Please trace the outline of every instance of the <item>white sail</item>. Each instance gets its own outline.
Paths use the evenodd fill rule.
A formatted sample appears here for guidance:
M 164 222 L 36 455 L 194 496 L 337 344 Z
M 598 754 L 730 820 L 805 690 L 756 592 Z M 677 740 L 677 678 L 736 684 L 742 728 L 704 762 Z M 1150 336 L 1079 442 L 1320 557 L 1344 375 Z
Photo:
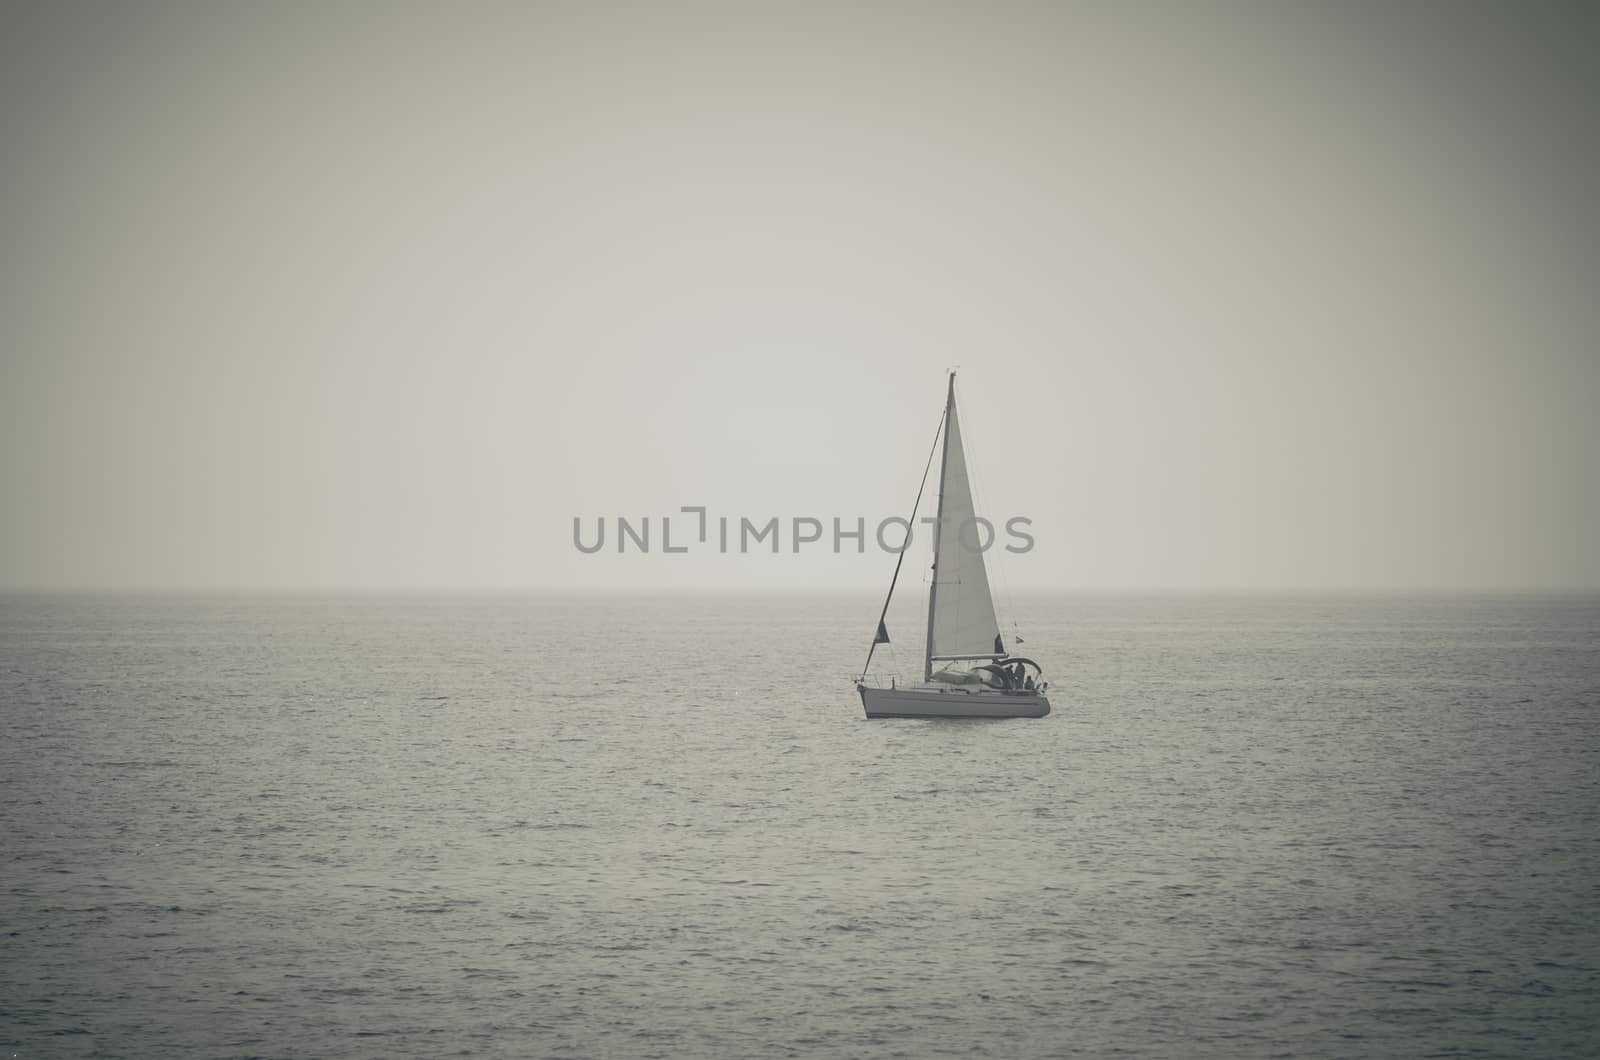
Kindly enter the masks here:
M 999 628 L 986 573 L 982 547 L 993 535 L 977 525 L 952 389 L 948 406 L 934 574 L 928 653 L 932 660 L 1000 655 Z

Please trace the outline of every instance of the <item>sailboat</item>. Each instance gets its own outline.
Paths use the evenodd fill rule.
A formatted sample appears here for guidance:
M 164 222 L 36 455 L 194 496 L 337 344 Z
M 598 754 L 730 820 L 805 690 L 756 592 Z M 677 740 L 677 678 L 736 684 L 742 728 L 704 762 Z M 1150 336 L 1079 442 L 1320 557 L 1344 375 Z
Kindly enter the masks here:
M 935 449 L 941 451 L 937 512 L 933 526 L 933 563 L 921 684 L 881 686 L 869 683 L 868 672 L 878 644 L 889 643 L 886 616 L 907 549 L 900 551 L 871 647 L 856 684 L 867 718 L 1038 718 L 1051 711 L 1039 665 L 1031 660 L 1008 654 L 1000 631 L 979 538 L 955 398 L 955 372 L 950 372 L 947 398 L 908 526 L 914 526 Z

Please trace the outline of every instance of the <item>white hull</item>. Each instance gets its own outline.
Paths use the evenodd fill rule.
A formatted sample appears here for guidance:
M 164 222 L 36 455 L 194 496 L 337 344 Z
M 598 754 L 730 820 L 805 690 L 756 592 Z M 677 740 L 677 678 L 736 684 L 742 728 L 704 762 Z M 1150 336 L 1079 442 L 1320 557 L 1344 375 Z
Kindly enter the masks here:
M 925 687 L 883 689 L 858 684 L 866 716 L 871 718 L 1039 718 L 1051 712 L 1046 695 L 1036 692 L 1004 692 L 997 690 Z

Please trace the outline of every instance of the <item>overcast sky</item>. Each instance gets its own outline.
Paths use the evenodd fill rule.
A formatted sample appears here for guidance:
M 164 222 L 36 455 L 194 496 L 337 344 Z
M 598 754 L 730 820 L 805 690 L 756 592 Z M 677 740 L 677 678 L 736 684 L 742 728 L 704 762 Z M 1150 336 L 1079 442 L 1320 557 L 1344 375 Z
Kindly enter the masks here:
M 0 18 L 0 494 L 4 503 L 0 586 L 234 587 L 884 586 L 892 558 L 789 548 L 793 516 L 876 520 L 908 511 L 954 365 L 982 509 L 1033 519 L 1034 551 L 1005 559 L 1010 588 L 1600 587 L 1600 269 L 1599 20 L 1592 5 L 1291 4 L 185 5 L 6 4 Z M 784 524 L 783 554 L 660 553 L 660 519 L 684 505 Z M 615 554 L 616 515 L 653 522 L 651 554 Z M 590 557 L 573 547 L 573 517 L 610 522 L 607 549 Z

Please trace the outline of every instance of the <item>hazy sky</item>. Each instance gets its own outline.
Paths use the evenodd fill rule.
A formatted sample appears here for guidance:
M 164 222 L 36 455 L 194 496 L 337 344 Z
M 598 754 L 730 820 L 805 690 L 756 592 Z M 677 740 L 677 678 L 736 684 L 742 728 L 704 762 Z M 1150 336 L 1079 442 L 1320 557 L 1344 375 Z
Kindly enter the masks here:
M 1600 238 L 1595 189 L 1600 187 L 1600 20 L 1593 5 L 1330 4 L 359 5 L 7 3 L 0 14 L 0 499 L 0 584 L 15 586 L 460 587 L 834 585 L 881 591 L 893 562 L 882 554 L 785 554 L 579 555 L 572 518 L 653 517 L 699 503 L 716 515 L 879 519 L 908 509 L 943 399 L 945 368 L 954 365 L 983 509 L 1034 519 L 1035 550 L 1005 562 L 1009 587 L 1600 587 Z

